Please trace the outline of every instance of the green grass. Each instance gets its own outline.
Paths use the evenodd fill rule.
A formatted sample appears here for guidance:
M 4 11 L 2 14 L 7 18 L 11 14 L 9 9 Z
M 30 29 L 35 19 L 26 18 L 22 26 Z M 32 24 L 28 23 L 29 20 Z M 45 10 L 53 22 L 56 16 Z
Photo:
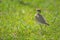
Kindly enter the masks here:
M 17 0 L 1 0 L 0 3 L 0 40 L 60 40 L 60 18 L 59 20 L 60 16 L 60 11 L 59 13 L 60 9 L 60 1 L 58 0 L 33 0 L 35 1 L 29 0 L 25 0 L 21 1 Z M 40 8 L 42 12 L 41 15 L 42 15 L 46 18 L 47 22 L 51 25 L 47 26 L 46 26 L 43 24 L 40 25 L 35 21 L 34 16 L 36 13 L 36 7 L 39 7 Z M 41 31 L 41 26 L 43 28 Z

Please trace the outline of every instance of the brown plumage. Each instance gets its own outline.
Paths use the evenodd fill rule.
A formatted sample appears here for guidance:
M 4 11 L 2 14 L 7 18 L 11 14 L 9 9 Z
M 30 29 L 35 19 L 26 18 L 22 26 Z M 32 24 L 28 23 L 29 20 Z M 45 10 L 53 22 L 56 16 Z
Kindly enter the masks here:
M 43 16 L 40 14 L 38 14 L 42 12 L 41 11 L 40 9 L 35 10 L 37 11 L 37 14 L 35 15 L 35 19 L 40 23 L 44 24 L 49 25 L 45 20 Z

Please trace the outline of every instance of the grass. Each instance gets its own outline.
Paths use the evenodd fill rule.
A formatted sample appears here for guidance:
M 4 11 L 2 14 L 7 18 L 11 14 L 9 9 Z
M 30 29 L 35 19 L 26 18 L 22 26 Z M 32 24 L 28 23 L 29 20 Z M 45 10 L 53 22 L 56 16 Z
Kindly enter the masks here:
M 29 0 L 22 0 L 24 1 L 16 0 L 1 0 L 0 3 L 0 40 L 60 40 L 60 18 L 59 20 L 60 16 L 60 11 L 59 13 L 60 9 L 60 1 L 58 0 L 33 0 L 35 1 Z M 36 7 L 39 7 L 40 8 L 42 12 L 41 15 L 42 15 L 46 18 L 47 22 L 51 25 L 50 26 L 46 26 L 43 24 L 40 25 L 35 21 L 34 16 L 36 13 Z M 41 31 L 41 26 L 43 28 Z

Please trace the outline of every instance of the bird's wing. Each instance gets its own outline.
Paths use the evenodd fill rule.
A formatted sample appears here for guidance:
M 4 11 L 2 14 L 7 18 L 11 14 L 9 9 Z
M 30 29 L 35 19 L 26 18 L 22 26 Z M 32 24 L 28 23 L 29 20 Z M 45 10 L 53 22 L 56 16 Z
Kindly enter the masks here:
M 46 23 L 46 22 L 43 16 L 41 15 L 37 15 L 36 18 L 37 21 L 41 23 Z

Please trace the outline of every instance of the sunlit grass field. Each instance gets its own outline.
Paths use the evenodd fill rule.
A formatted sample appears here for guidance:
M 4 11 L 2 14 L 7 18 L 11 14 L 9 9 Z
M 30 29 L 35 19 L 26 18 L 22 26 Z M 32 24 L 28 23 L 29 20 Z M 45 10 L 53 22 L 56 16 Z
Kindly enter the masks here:
M 60 40 L 60 0 L 0 0 L 0 40 Z M 39 14 L 43 15 L 46 20 L 46 21 L 51 25 L 47 26 L 43 24 L 38 24 L 35 19 L 36 9 L 36 8 L 40 8 L 41 9 L 41 13 Z M 42 26 L 42 31 L 41 29 Z

